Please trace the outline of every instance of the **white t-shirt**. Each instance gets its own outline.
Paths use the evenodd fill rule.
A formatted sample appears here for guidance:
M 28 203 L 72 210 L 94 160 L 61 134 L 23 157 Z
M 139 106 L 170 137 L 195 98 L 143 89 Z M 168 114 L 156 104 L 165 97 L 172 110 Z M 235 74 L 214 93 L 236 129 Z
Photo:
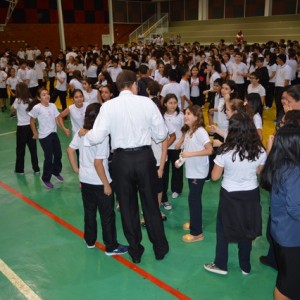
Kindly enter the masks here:
M 94 166 L 94 159 L 103 159 L 103 164 L 106 176 L 109 182 L 112 182 L 108 169 L 109 145 L 109 137 L 107 136 L 102 143 L 92 146 L 87 147 L 83 145 L 86 138 L 86 136 L 80 138 L 77 132 L 76 132 L 69 146 L 71 148 L 76 150 L 79 149 L 79 166 L 80 164 L 79 173 L 79 181 L 85 183 L 95 185 L 103 185 L 103 184 L 98 175 Z
M 34 51 L 30 49 L 28 50 L 26 50 L 26 56 L 27 60 L 34 60 Z
M 215 72 L 211 75 L 210 80 L 210 91 L 213 91 L 214 87 L 214 81 L 218 78 L 220 78 L 220 74 L 217 72 Z
M 25 51 L 21 50 L 23 51 L 19 51 L 18 50 L 17 55 L 20 59 L 25 59 Z
M 174 142 L 170 145 L 168 149 L 173 150 L 175 149 L 175 145 L 177 144 L 180 139 L 182 135 L 182 131 L 181 130 L 184 124 L 184 116 L 182 112 L 181 111 L 178 115 L 176 111 L 175 113 L 171 115 L 166 113 L 165 112 L 164 117 L 165 123 L 168 129 L 173 128 L 172 133 L 174 133 L 175 131 L 176 138 Z
M 218 110 L 218 117 L 217 122 L 218 126 L 221 130 L 226 131 L 228 130 L 229 122 L 227 118 L 227 116 L 225 112 L 225 101 L 223 97 L 219 99 Z
M 74 78 L 70 81 L 69 85 L 74 87 L 74 89 L 79 89 L 83 91 L 83 87 L 82 84 L 78 79 Z
M 55 65 L 56 64 L 52 63 L 49 70 L 48 71 L 48 77 L 50 78 L 55 77 Z
M 17 83 L 18 83 L 20 82 L 18 78 L 16 77 L 9 77 L 6 82 L 7 86 L 8 84 L 12 90 L 15 90 L 16 88 Z
M 17 78 L 18 78 L 20 82 L 24 82 L 26 80 L 27 74 L 28 69 L 23 69 L 19 68 L 17 72 Z
M 7 73 L 3 71 L 0 70 L 0 88 L 6 88 L 6 84 L 5 80 L 7 77 Z
M 156 143 L 152 138 L 151 142 L 151 146 L 154 156 L 156 160 L 156 166 L 159 167 L 161 163 L 162 147 L 162 142 L 158 143 Z M 172 123 L 171 125 L 170 123 L 168 128 L 168 123 L 167 126 L 169 135 L 175 133 L 175 128 L 172 127 Z M 166 160 L 167 162 L 167 158 L 166 156 Z
M 65 79 L 64 80 L 62 83 L 58 80 L 57 81 L 56 89 L 60 91 L 67 91 L 67 76 L 65 72 L 63 71 L 59 72 L 58 71 L 56 75 L 58 79 Z
M 17 98 L 16 98 L 13 104 L 13 106 L 17 113 L 17 125 L 20 126 L 25 126 L 30 124 L 30 116 L 28 115 L 28 111 L 26 111 L 28 107 L 28 104 L 24 104 L 23 101 L 22 101 Z
M 35 62 L 35 66 L 34 69 L 35 69 L 37 73 L 38 79 L 42 79 L 44 78 L 44 74 L 46 67 L 47 66 L 45 62 L 41 61 L 43 62 L 36 63 L 38 62 Z
M 199 83 L 199 78 L 197 77 L 198 78 L 193 78 L 189 79 L 191 80 L 191 94 L 190 92 L 191 97 L 198 97 L 200 96 Z M 199 84 L 197 85 L 193 85 L 193 83 Z
M 176 82 L 172 82 L 163 86 L 161 93 L 161 96 L 164 97 L 169 93 L 172 93 L 176 95 L 178 102 L 178 106 L 181 111 L 181 99 L 183 96 L 184 94 L 181 85 Z
M 33 69 L 29 69 L 26 73 L 26 79 L 29 80 L 28 87 L 30 88 L 39 86 L 38 85 L 38 81 L 37 72 Z
M 89 103 L 87 104 L 95 103 L 99 103 L 98 96 L 98 90 L 94 89 L 93 88 L 91 92 L 84 91 L 86 90 L 83 91 L 84 97 L 84 102 Z
M 85 76 L 89 78 L 97 78 L 97 66 L 95 65 L 90 65 L 85 71 Z
M 149 69 L 150 69 L 152 70 L 151 75 L 153 77 L 154 77 L 156 68 L 157 68 L 156 60 L 154 59 L 149 59 L 148 63 Z
M 160 85 L 163 86 L 171 82 L 169 80 L 167 77 L 162 77 L 160 81 L 159 82 Z
M 238 64 L 234 63 L 233 62 L 231 70 L 232 74 L 232 80 L 235 81 L 236 84 L 244 84 L 244 77 L 240 75 L 236 74 L 238 73 L 245 74 L 248 72 L 247 67 L 245 63 L 242 62 Z
M 181 79 L 180 84 L 182 88 L 183 94 L 187 99 L 190 99 L 190 86 L 188 81 L 183 79 Z M 185 100 L 184 109 L 188 107 L 188 105 L 189 105 L 187 101 L 186 102 Z
M 285 64 L 281 66 L 279 64 L 277 67 L 275 82 L 275 86 L 278 87 L 284 87 L 285 81 L 286 80 L 288 80 L 290 85 L 291 75 L 291 69 L 289 65 Z
M 39 139 L 42 139 L 46 137 L 52 133 L 57 131 L 57 126 L 56 119 L 59 114 L 60 114 L 57 108 L 54 103 L 49 103 L 49 106 L 45 106 L 40 103 L 36 105 L 35 105 L 31 111 L 29 113 L 30 116 L 38 120 L 39 124 L 38 131 L 39 135 Z
M 262 129 L 262 119 L 259 113 L 256 113 L 253 117 L 253 119 L 256 129 Z
M 252 190 L 258 187 L 258 183 L 256 171 L 259 166 L 264 165 L 267 157 L 266 153 L 264 149 L 262 149 L 263 153 L 262 152 L 258 160 L 254 161 L 249 161 L 245 159 L 241 162 L 238 153 L 234 162 L 232 161 L 232 157 L 234 150 L 229 151 L 225 154 L 217 155 L 214 161 L 220 167 L 224 168 L 224 171 L 222 183 L 222 187 L 228 191 L 228 192 Z
M 117 79 L 118 74 L 122 72 L 122 68 L 118 65 L 117 67 L 112 67 L 108 68 L 108 73 L 109 73 L 111 77 L 113 82 L 116 82 L 116 77 Z
M 185 163 L 185 168 L 186 178 L 193 179 L 202 179 L 207 177 L 209 170 L 209 160 L 208 156 L 195 156 L 186 158 Z M 199 127 L 192 135 L 192 138 L 189 133 L 186 133 L 184 141 L 184 152 L 190 152 L 201 151 L 205 149 L 204 145 L 210 142 L 209 135 L 203 127 Z
M 286 64 L 290 66 L 291 70 L 291 80 L 295 80 L 296 78 L 297 68 L 298 64 L 296 60 L 292 59 L 293 60 L 288 60 L 287 59 Z
M 85 102 L 84 102 L 82 107 L 81 108 L 77 108 L 75 105 L 75 104 L 70 105 L 69 107 L 72 130 L 73 135 L 81 128 L 83 127 L 85 114 L 86 108 L 89 104 Z
M 70 63 L 68 63 L 66 67 L 66 69 L 67 69 L 70 76 L 74 75 L 73 74 L 74 68 L 74 64 Z
M 247 90 L 247 92 L 248 94 L 253 93 L 257 93 L 262 97 L 266 95 L 266 92 L 264 87 L 260 84 L 258 86 L 254 87 L 253 88 L 252 84 L 249 84 Z
M 269 76 L 271 76 L 273 72 L 275 72 L 275 76 L 269 80 L 269 82 L 274 83 L 275 83 L 276 77 L 277 64 L 274 64 L 270 66 L 267 66 L 269 72 Z
M 214 99 L 214 109 L 216 109 L 218 110 L 214 112 L 213 117 L 213 122 L 216 123 L 218 122 L 218 116 L 219 112 L 218 109 L 219 105 L 219 101 L 221 97 L 219 96 L 221 95 L 216 93 Z
M 162 75 L 160 74 L 158 69 L 155 70 L 154 80 L 158 82 L 160 82 L 161 78 L 162 80 Z

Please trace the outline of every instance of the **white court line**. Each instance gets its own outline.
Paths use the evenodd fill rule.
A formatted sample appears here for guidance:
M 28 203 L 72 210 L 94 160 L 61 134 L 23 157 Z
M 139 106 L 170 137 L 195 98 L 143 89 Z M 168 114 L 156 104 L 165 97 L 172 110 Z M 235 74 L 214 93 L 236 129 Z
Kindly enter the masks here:
M 0 136 L 8 135 L 11 134 L 16 133 L 16 131 L 13 131 L 9 132 L 0 134 Z
M 28 299 L 33 300 L 41 300 L 41 298 L 25 284 L 25 282 L 16 274 L 0 259 L 0 272 L 2 272 L 13 285 Z

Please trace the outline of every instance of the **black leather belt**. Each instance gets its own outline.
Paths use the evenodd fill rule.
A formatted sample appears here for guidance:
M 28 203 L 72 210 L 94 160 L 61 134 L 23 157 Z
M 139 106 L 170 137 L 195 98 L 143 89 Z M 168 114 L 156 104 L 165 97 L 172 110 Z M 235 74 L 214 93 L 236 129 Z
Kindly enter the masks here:
M 113 151 L 115 152 L 133 152 L 143 150 L 149 149 L 152 147 L 148 145 L 147 146 L 143 146 L 132 148 L 118 148 Z

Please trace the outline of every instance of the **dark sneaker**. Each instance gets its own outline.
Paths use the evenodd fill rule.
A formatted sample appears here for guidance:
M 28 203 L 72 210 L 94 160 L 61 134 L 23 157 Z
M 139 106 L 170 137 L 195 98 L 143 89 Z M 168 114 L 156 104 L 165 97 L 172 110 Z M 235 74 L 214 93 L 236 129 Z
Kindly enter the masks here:
M 86 244 L 86 245 L 88 249 L 91 249 L 95 248 L 95 245 L 90 245 Z
M 241 269 L 242 274 L 245 275 L 249 275 L 250 272 L 247 272 Z
M 120 244 L 117 248 L 110 252 L 106 251 L 105 253 L 107 256 L 122 255 L 128 252 L 128 246 L 122 245 Z
M 49 181 L 49 182 L 44 181 L 42 178 L 40 178 L 44 186 L 48 189 L 53 189 L 54 188 L 53 184 Z
M 58 180 L 56 181 L 63 182 L 64 180 L 64 178 L 60 175 L 54 175 L 53 173 L 53 176 Z
M 172 204 L 171 203 L 167 201 L 168 202 L 163 202 L 162 204 L 165 210 L 166 209 L 167 210 L 171 210 L 172 208 Z
M 15 172 L 15 174 L 20 175 L 24 175 L 24 172 Z
M 277 270 L 277 269 L 276 265 L 272 264 L 269 259 L 268 256 L 260 256 L 259 261 L 263 264 L 267 266 L 271 267 L 276 270 Z
M 204 269 L 205 269 L 210 272 L 219 274 L 223 275 L 227 275 L 228 273 L 228 271 L 224 270 L 223 270 L 219 268 L 213 263 L 208 263 L 210 264 L 204 264 Z

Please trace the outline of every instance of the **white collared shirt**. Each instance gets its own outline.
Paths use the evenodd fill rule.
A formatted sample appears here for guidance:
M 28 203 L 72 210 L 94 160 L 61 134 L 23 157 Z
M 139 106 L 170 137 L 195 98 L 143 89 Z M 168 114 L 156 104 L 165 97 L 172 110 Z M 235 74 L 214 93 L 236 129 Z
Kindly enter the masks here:
M 291 74 L 291 68 L 287 64 L 281 65 L 283 66 L 278 65 L 275 77 L 275 86 L 278 87 L 284 87 L 285 85 L 285 80 L 288 80 L 290 86 Z
M 133 148 L 147 145 L 151 145 L 151 138 L 157 143 L 162 141 L 167 137 L 168 131 L 161 114 L 157 107 L 150 98 L 142 96 L 134 95 L 130 90 L 123 90 L 118 97 L 104 103 L 101 108 L 99 114 L 96 119 L 92 130 L 87 133 L 86 146 L 94 145 L 102 142 L 109 133 L 111 136 L 111 143 L 112 149 L 123 148 Z
M 103 159 L 103 165 L 107 179 L 110 183 L 112 181 L 108 170 L 109 143 L 109 139 L 107 136 L 104 140 L 103 143 L 89 147 L 84 147 L 84 142 L 87 137 L 80 138 L 78 134 L 75 134 L 69 146 L 73 149 L 79 149 L 79 166 L 80 164 L 79 172 L 79 176 L 80 182 L 95 185 L 103 185 L 103 184 L 95 169 L 94 164 L 95 159 Z
M 245 74 L 248 72 L 247 67 L 245 63 L 242 62 L 238 64 L 234 63 L 233 62 L 231 70 L 232 74 L 232 80 L 235 81 L 236 84 L 244 84 L 244 77 L 240 75 L 236 74 L 238 73 Z

